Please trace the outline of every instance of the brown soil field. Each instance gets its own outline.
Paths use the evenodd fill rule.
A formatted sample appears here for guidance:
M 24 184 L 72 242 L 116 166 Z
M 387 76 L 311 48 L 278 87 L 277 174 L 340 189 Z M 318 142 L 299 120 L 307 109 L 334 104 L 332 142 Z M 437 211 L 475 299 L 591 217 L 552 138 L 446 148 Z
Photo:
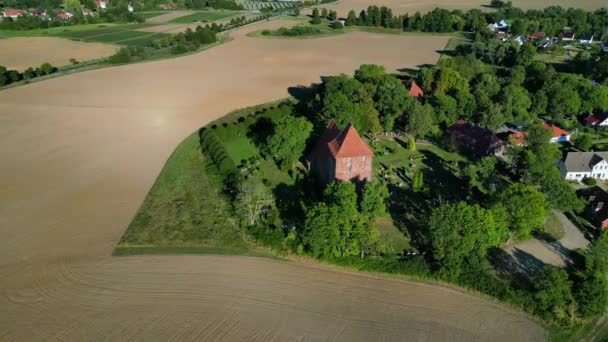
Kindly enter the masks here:
M 21 71 L 29 67 L 37 67 L 46 62 L 50 63 L 54 66 L 68 65 L 71 58 L 82 61 L 110 56 L 115 53 L 117 47 L 109 44 L 82 42 L 74 41 L 66 39 L 51 37 L 26 37 L 20 38 L 0 39 L 0 64 L 8 68 Z
M 184 16 L 189 15 L 195 13 L 195 11 L 183 10 L 175 10 L 177 11 L 172 11 L 166 14 L 165 14 L 147 19 L 147 22 L 159 24 L 160 23 L 166 23 L 171 20 Z
M 378 0 L 371 3 L 366 0 L 342 0 L 335 4 L 331 5 L 323 5 L 319 7 L 323 7 L 336 10 L 339 16 L 346 17 L 349 10 L 353 9 L 358 13 L 361 9 L 366 9 L 369 5 L 386 6 L 391 8 L 395 14 L 422 12 L 427 12 L 437 7 L 452 10 L 459 9 L 464 10 L 473 8 L 486 9 L 490 9 L 481 6 L 490 4 L 490 0 L 432 0 L 428 1 L 412 0 Z M 580 0 L 576 1 L 572 0 L 513 0 L 513 6 L 528 9 L 534 9 L 543 8 L 552 5 L 559 5 L 565 7 L 573 7 L 591 10 L 597 9 L 606 6 L 606 1 L 602 0 Z
M 14 341 L 63 340 L 180 340 L 249 341 L 328 340 L 359 341 L 382 340 L 466 341 L 471 340 L 537 341 L 547 339 L 546 332 L 528 318 L 493 301 L 441 286 L 341 271 L 330 267 L 255 258 L 208 256 L 159 256 L 111 257 L 112 251 L 174 147 L 195 129 L 234 109 L 288 96 L 288 87 L 319 82 L 319 76 L 351 72 L 363 63 L 383 64 L 390 71 L 434 62 L 449 38 L 367 34 L 360 32 L 309 40 L 254 39 L 245 35 L 252 30 L 285 26 L 286 22 L 271 21 L 234 31 L 234 40 L 203 52 L 173 59 L 94 70 L 0 91 L 0 235 L 0 340 Z

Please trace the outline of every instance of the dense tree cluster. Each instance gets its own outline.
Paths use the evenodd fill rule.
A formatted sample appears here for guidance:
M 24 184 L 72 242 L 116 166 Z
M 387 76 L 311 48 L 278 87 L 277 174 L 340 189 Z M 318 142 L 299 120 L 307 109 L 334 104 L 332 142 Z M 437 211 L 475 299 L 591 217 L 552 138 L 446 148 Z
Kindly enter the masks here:
M 28 68 L 22 72 L 15 70 L 9 70 L 5 67 L 0 65 L 0 87 L 16 82 L 23 80 L 28 80 L 33 78 L 51 74 L 56 72 L 59 70 L 48 63 L 44 63 L 39 67 L 35 68 L 31 67 Z

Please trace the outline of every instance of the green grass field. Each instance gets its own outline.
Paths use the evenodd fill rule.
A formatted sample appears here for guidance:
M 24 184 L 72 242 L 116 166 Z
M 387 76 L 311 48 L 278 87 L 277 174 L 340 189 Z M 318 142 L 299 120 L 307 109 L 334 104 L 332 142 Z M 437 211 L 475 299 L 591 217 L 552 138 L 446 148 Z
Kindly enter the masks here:
M 137 14 L 141 16 L 145 19 L 149 19 L 155 17 L 169 13 L 171 12 L 169 11 L 151 11 L 147 12 L 138 12 Z
M 234 16 L 241 12 L 237 11 L 201 11 L 193 14 L 177 18 L 169 21 L 169 22 L 173 23 L 177 23 L 184 24 L 195 22 L 208 22 L 220 20 Z
M 133 46 L 147 46 L 151 40 L 157 39 L 169 36 L 169 34 L 163 33 L 136 31 L 134 29 L 139 28 L 139 25 L 129 25 L 125 26 L 103 26 L 91 29 L 79 31 L 71 31 L 59 33 L 58 36 L 66 38 L 74 39 L 83 41 L 118 44 Z
M 118 245 L 115 254 L 122 255 L 149 253 L 176 254 L 206 253 L 262 255 L 263 251 L 259 250 L 244 239 L 243 234 L 232 216 L 232 210 L 227 198 L 216 189 L 221 189 L 221 181 L 205 170 L 209 167 L 200 149 L 198 134 L 193 134 L 182 142 L 170 157 L 157 180 Z

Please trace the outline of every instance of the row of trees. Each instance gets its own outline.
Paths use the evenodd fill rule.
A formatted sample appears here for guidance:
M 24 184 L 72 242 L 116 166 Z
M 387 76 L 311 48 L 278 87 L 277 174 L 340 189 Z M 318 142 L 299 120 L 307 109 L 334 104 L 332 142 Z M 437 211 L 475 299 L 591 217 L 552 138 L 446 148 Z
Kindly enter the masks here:
M 48 63 L 44 63 L 39 67 L 35 68 L 31 67 L 28 68 L 22 72 L 15 70 L 8 70 L 5 66 L 0 66 L 0 87 L 8 85 L 12 83 L 17 82 L 23 80 L 28 80 L 33 78 L 51 74 L 59 70 Z
M 443 9 L 437 8 L 425 14 L 418 12 L 413 14 L 393 15 L 392 10 L 387 7 L 371 6 L 357 14 L 352 10 L 348 12 L 346 19 L 346 25 L 372 26 L 399 29 L 406 31 L 441 32 L 465 31 L 480 32 L 488 32 L 487 25 L 505 19 L 512 20 L 511 30 L 513 34 L 528 34 L 537 31 L 542 31 L 550 35 L 557 35 L 563 31 L 564 27 L 570 27 L 578 34 L 594 34 L 599 37 L 605 34 L 605 29 L 608 25 L 608 10 L 602 9 L 592 12 L 571 8 L 567 10 L 557 6 L 548 7 L 543 10 L 532 10 L 524 11 L 520 9 L 507 6 L 495 12 L 486 12 L 475 9 L 465 12 L 458 10 L 450 11 Z

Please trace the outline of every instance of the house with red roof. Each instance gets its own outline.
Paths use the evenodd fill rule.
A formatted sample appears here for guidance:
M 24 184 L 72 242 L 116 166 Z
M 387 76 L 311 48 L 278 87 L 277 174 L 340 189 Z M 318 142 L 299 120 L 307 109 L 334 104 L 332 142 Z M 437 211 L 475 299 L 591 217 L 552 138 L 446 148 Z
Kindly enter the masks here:
M 409 94 L 412 96 L 418 98 L 420 98 L 424 97 L 424 92 L 422 88 L 414 81 L 412 81 L 411 85 L 410 83 Z
M 61 19 L 66 20 L 70 19 L 73 15 L 72 13 L 66 12 L 62 12 L 57 14 L 57 18 Z
M 359 135 L 356 129 L 352 124 L 348 124 L 344 130 L 340 129 L 334 120 L 331 120 L 321 136 L 312 152 L 307 158 L 308 166 L 310 171 L 317 176 L 324 185 L 336 180 L 345 181 L 370 181 L 372 178 L 372 163 L 374 155 L 371 149 L 363 140 Z
M 581 198 L 585 199 L 586 201 L 585 209 L 583 213 L 584 217 L 598 229 L 605 230 L 608 228 L 608 194 L 598 186 L 593 186 L 595 187 L 577 190 L 577 195 Z
M 532 34 L 528 35 L 528 38 L 531 39 L 541 39 L 545 37 L 545 32 L 541 32 L 537 31 Z
M 569 142 L 571 137 L 571 135 L 569 132 L 562 129 L 557 126 L 553 123 L 550 123 L 544 122 L 542 126 L 542 127 L 546 129 L 551 130 L 552 136 L 550 140 L 551 143 L 560 143 Z
M 600 113 L 591 115 L 585 118 L 585 123 L 589 126 L 597 127 L 601 127 L 608 126 L 608 112 L 603 112 L 605 113 Z
M 3 18 L 10 18 L 15 19 L 19 17 L 20 16 L 28 14 L 23 10 L 3 10 L 2 15 Z
M 446 131 L 452 144 L 457 148 L 468 152 L 477 157 L 487 156 L 489 155 L 500 156 L 505 152 L 506 148 L 505 143 L 496 135 L 488 129 L 485 129 L 474 124 L 461 119 L 448 128 Z

